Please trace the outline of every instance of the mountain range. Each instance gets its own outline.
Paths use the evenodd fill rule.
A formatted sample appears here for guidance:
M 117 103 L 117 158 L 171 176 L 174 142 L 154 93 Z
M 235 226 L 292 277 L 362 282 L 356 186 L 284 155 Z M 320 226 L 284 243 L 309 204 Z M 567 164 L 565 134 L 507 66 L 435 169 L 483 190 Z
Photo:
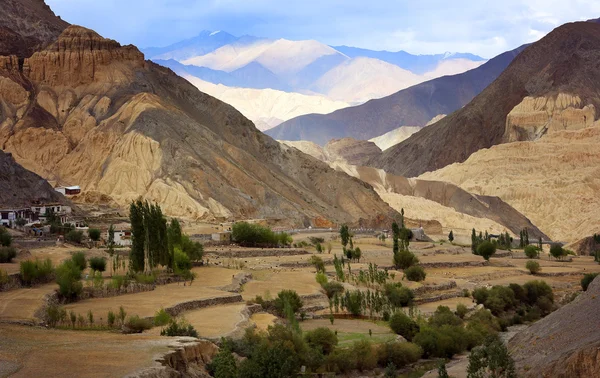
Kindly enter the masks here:
M 229 87 L 212 92 L 205 85 L 202 89 L 214 96 L 227 102 L 228 98 L 219 96 L 226 90 L 232 97 L 244 98 L 244 89 L 272 89 L 284 92 L 325 97 L 329 100 L 343 102 L 349 105 L 363 103 L 369 100 L 386 96 L 413 85 L 435 77 L 463 72 L 483 64 L 486 60 L 472 54 L 460 54 L 412 55 L 403 51 L 398 52 L 376 51 L 345 47 L 332 47 L 314 40 L 293 41 L 284 39 L 270 39 L 247 36 L 237 37 L 222 31 L 216 32 L 204 31 L 196 37 L 163 48 L 150 48 L 142 50 L 147 57 L 185 77 L 194 77 L 205 82 Z M 291 96 L 285 103 L 288 109 L 298 106 L 305 109 L 302 114 L 319 113 L 328 113 L 339 108 L 324 109 L 310 106 L 315 100 L 303 101 L 298 96 Z M 256 115 L 241 111 L 256 123 L 275 117 L 267 112 Z M 268 107 L 255 100 L 253 105 L 238 103 L 241 109 Z M 283 112 L 293 114 L 291 109 Z M 242 93 L 232 95 L 236 90 Z

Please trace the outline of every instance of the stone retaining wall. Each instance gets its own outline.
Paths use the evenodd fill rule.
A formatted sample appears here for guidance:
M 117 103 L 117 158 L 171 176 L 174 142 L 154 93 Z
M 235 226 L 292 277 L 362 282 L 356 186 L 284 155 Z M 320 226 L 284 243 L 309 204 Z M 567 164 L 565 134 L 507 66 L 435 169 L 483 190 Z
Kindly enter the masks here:
M 216 249 L 210 250 L 205 250 L 205 255 L 212 255 L 217 256 L 220 258 L 234 258 L 257 257 L 275 257 L 295 255 L 304 255 L 310 253 L 304 249 L 290 248 L 265 248 L 263 249 L 242 249 L 220 250 Z
M 439 301 L 452 298 L 462 297 L 465 295 L 460 291 L 455 291 L 457 292 L 445 293 L 440 295 L 424 298 L 417 299 L 413 302 L 417 305 Z
M 243 298 L 240 294 L 231 295 L 225 296 L 208 298 L 190 301 L 177 304 L 171 307 L 165 308 L 165 311 L 174 317 L 177 316 L 183 312 L 195 310 L 202 308 L 226 304 L 234 303 L 243 302 Z
M 416 295 L 421 295 L 437 291 L 440 291 L 453 289 L 457 287 L 457 285 L 455 281 L 449 281 L 449 282 L 437 285 L 430 285 L 419 287 L 415 289 L 413 289 L 413 293 Z

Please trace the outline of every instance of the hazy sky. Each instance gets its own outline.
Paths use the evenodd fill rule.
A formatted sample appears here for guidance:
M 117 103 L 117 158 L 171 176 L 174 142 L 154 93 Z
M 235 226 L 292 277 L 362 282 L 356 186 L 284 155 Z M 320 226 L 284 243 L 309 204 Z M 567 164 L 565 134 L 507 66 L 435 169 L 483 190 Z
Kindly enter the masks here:
M 373 49 L 402 50 L 417 54 L 442 53 L 446 51 L 474 53 L 489 58 L 525 43 L 535 41 L 562 23 L 600 17 L 600 0 L 504 0 L 498 1 L 476 0 L 369 0 L 278 0 L 46 0 L 56 13 L 68 22 L 92 28 L 101 34 L 127 44 L 132 43 L 140 47 L 163 46 L 194 36 L 203 30 L 223 30 L 235 35 L 247 34 L 261 37 L 298 39 L 315 39 L 331 45 L 342 44 Z

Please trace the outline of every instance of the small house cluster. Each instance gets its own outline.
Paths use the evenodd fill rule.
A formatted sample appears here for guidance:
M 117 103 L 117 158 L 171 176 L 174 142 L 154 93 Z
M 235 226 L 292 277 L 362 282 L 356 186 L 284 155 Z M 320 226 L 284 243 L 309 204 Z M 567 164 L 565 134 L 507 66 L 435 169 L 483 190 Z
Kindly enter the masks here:
M 41 204 L 37 203 L 29 207 L 17 208 L 0 209 L 0 225 L 12 228 L 29 224 L 46 222 L 47 216 L 52 212 L 58 217 L 59 217 L 62 223 L 67 223 L 69 216 L 72 211 L 71 207 L 69 206 L 58 203 Z

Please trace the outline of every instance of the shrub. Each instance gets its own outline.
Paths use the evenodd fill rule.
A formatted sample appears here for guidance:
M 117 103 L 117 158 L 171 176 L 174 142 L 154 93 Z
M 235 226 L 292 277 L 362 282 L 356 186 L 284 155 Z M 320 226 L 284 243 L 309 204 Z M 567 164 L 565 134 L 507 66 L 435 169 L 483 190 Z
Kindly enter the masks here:
M 340 283 L 335 281 L 331 281 L 322 286 L 328 298 L 332 298 L 337 294 L 342 294 L 344 290 L 344 286 Z
M 49 258 L 43 261 L 37 260 L 33 261 L 29 260 L 23 261 L 20 264 L 20 273 L 22 281 L 27 285 L 31 285 L 35 283 L 46 282 L 51 278 L 54 271 L 53 269 L 51 260 Z
M 477 304 L 483 304 L 487 300 L 489 293 L 488 294 L 488 289 L 484 287 L 482 287 L 474 289 L 472 294 Z
M 192 241 L 186 234 L 181 236 L 181 249 L 188 257 L 192 261 L 197 261 L 202 260 L 203 255 L 204 251 L 202 243 Z
M 563 257 L 567 255 L 567 253 L 560 244 L 555 244 L 557 243 L 553 244 L 552 243 L 550 250 L 550 254 L 556 259 L 562 259 Z
M 496 251 L 496 245 L 493 243 L 489 241 L 483 241 L 477 248 L 477 255 L 483 256 L 485 260 L 489 260 L 489 259 Z
M 179 247 L 175 247 L 174 251 L 175 257 L 175 266 L 177 270 L 182 271 L 190 270 L 192 267 L 192 263 L 190 259 Z
M 326 275 L 322 272 L 318 272 L 315 278 L 317 282 L 322 287 L 328 283 L 328 280 Z
M 464 351 L 468 344 L 466 330 L 460 326 L 450 326 L 446 325 L 439 328 L 425 327 L 421 328 L 420 332 L 413 338 L 413 342 L 420 346 L 423 350 L 424 357 L 450 358 L 455 354 Z
M 397 334 L 403 336 L 406 340 L 411 341 L 415 335 L 419 332 L 419 327 L 417 323 L 401 311 L 398 311 L 391 316 L 389 322 L 390 328 Z
M 217 354 L 210 363 L 207 367 L 209 372 L 213 377 L 218 378 L 234 378 L 238 377 L 238 369 L 236 361 L 232 353 L 229 343 L 224 343 Z
M 192 325 L 188 323 L 183 319 L 179 321 L 173 320 L 170 321 L 168 326 L 161 331 L 161 336 L 185 336 L 194 337 L 198 338 L 199 337 L 197 332 Z
M 109 327 L 113 327 L 114 326 L 116 321 L 116 317 L 115 313 L 111 310 L 110 309 L 107 315 L 107 323 Z
M 313 255 L 310 259 L 310 263 L 316 267 L 317 272 L 325 273 L 325 265 L 323 261 L 319 256 Z
M 88 231 L 89 238 L 94 241 L 99 241 L 101 236 L 101 231 L 98 229 L 94 228 L 90 228 Z
M 380 366 L 387 366 L 392 363 L 395 367 L 400 368 L 410 364 L 416 362 L 421 358 L 423 351 L 418 345 L 408 342 L 388 342 L 381 346 L 378 351 L 378 361 Z
M 296 291 L 292 290 L 283 290 L 278 293 L 278 297 L 274 301 L 274 305 L 278 313 L 282 316 L 284 315 L 284 310 L 287 302 L 288 303 L 292 312 L 296 313 L 303 305 L 302 301 Z
M 591 283 L 599 274 L 600 273 L 587 273 L 589 274 L 585 274 L 581 281 L 581 286 L 583 291 L 587 291 L 588 288 Z
M 464 318 L 468 312 L 468 308 L 463 303 L 459 303 L 457 306 L 456 310 L 456 314 L 459 318 L 464 319 Z
M 346 293 L 346 299 L 345 297 L 346 302 L 345 304 L 347 309 L 353 316 L 357 316 L 361 315 L 363 310 L 362 301 L 362 293 L 358 290 Z
M 79 244 L 82 242 L 83 238 L 83 233 L 82 231 L 74 230 L 70 230 L 65 236 L 65 240 L 66 240 L 73 243 Z
M 146 330 L 152 329 L 152 321 L 144 318 L 140 318 L 139 316 L 135 315 L 130 317 L 125 324 L 124 333 L 141 333 Z
M 411 252 L 407 250 L 401 250 L 395 254 L 393 258 L 394 266 L 398 269 L 406 269 L 410 267 L 419 263 L 418 258 Z
M 104 272 L 106 269 L 107 260 L 105 258 L 101 257 L 93 257 L 89 259 L 89 265 L 92 270 L 99 272 Z
M 84 252 L 77 252 L 72 255 L 71 259 L 79 268 L 82 272 L 87 268 L 87 263 Z
M 524 252 L 527 257 L 531 259 L 538 258 L 539 256 L 539 248 L 533 245 L 528 245 L 524 248 Z
M 469 363 L 467 369 L 468 377 L 479 377 L 488 376 L 500 378 L 516 378 L 517 376 L 514 363 L 504 343 L 497 337 L 492 337 L 487 340 L 483 346 L 474 349 L 469 356 Z
M 426 274 L 426 273 L 423 267 L 418 265 L 414 265 L 404 270 L 404 273 L 406 277 L 409 281 L 415 281 L 419 282 L 425 280 Z
M 327 328 L 323 327 L 319 327 L 311 331 L 304 332 L 304 338 L 308 345 L 312 348 L 319 350 L 321 354 L 328 355 L 333 352 L 338 342 L 337 336 L 334 332 Z
M 377 355 L 375 350 L 370 342 L 366 340 L 359 340 L 354 342 L 350 348 L 352 354 L 356 362 L 356 367 L 359 371 L 370 370 L 376 367 L 377 363 Z
M 80 295 L 83 288 L 81 281 L 80 283 L 81 275 L 81 271 L 76 263 L 72 260 L 65 260 L 56 270 L 56 281 L 59 286 L 59 291 L 62 296 L 68 299 L 73 299 Z
M 389 283 L 384 286 L 384 293 L 392 305 L 396 307 L 403 307 L 407 306 L 411 304 L 414 297 L 414 293 L 409 289 L 400 285 L 399 283 L 391 284 L 393 283 Z
M 449 307 L 445 306 L 439 306 L 434 313 L 429 319 L 429 324 L 436 327 L 440 327 L 444 325 L 461 326 L 463 323 L 461 319 L 451 311 Z
M 154 317 L 154 325 L 157 326 L 163 326 L 168 324 L 171 322 L 171 318 L 170 314 L 165 311 L 162 307 L 159 311 L 157 311 Z
M 540 264 L 537 262 L 532 260 L 528 260 L 526 264 L 526 269 L 528 269 L 532 275 L 534 275 L 540 272 L 541 270 Z
M 9 279 L 9 277 L 6 271 L 0 269 L 0 287 L 5 284 L 8 283 Z
M 141 284 L 154 284 L 156 280 L 156 276 L 153 274 L 149 274 L 139 273 L 135 275 L 135 281 Z
M 287 233 L 274 233 L 271 229 L 255 224 L 250 224 L 246 222 L 236 222 L 232 228 L 232 239 L 237 243 L 244 246 L 260 246 L 275 247 L 281 245 L 289 245 L 292 243 L 292 239 Z
M 524 284 L 523 287 L 527 295 L 527 300 L 529 305 L 535 305 L 539 299 L 543 297 L 547 298 L 550 302 L 554 303 L 554 298 L 552 290 L 550 286 L 544 281 L 530 281 Z
M 12 243 L 12 237 L 10 233 L 3 227 L 5 226 L 0 226 L 0 246 L 6 247 L 10 247 Z
M 0 247 L 0 263 L 11 263 L 14 258 L 16 257 L 17 253 L 15 248 L 11 247 Z

